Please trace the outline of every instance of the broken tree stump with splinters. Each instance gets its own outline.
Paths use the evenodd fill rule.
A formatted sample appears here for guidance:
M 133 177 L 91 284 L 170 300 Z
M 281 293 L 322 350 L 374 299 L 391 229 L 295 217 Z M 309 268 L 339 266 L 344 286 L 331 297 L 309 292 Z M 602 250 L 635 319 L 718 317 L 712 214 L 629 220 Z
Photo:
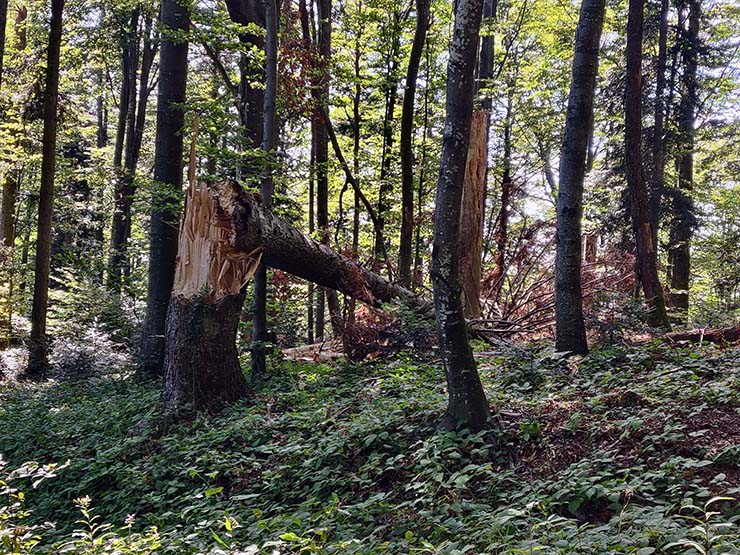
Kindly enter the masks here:
M 239 363 L 236 347 L 236 333 L 246 285 L 261 261 L 268 265 L 325 287 L 332 288 L 372 306 L 378 306 L 394 300 L 400 300 L 421 311 L 429 310 L 429 303 L 408 290 L 390 282 L 306 235 L 262 205 L 258 196 L 245 190 L 232 179 L 212 186 L 190 185 L 180 231 L 175 279 L 167 317 L 165 367 L 162 404 L 171 411 L 188 404 L 196 408 L 215 406 L 244 397 L 249 391 Z

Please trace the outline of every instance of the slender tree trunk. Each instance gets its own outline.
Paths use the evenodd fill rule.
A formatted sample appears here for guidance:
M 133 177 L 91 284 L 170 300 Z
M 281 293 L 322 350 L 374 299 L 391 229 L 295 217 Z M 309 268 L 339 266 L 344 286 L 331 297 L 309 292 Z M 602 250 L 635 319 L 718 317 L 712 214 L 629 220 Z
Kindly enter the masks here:
M 493 259 L 492 283 L 493 289 L 492 299 L 496 303 L 500 296 L 506 272 L 506 254 L 508 242 L 509 208 L 513 191 L 512 168 L 512 137 L 513 115 L 513 84 L 507 88 L 507 105 L 504 126 L 503 170 L 499 203 L 500 211 L 495 225 L 494 240 L 496 250 Z
M 378 262 L 387 263 L 387 246 L 384 239 L 387 214 L 389 207 L 389 196 L 392 192 L 391 168 L 393 160 L 393 143 L 394 139 L 393 126 L 398 90 L 396 77 L 400 47 L 401 23 L 401 16 L 395 12 L 392 33 L 392 42 L 388 64 L 385 101 L 385 111 L 383 125 L 383 140 L 379 181 L 380 180 L 377 209 L 378 224 L 375 230 L 374 256 Z
M 6 31 L 8 7 L 8 0 L 0 0 L 0 88 L 2 88 L 2 83 L 4 62 L 4 58 L 6 38 Z
M 10 347 L 12 335 L 13 289 L 14 258 L 13 254 L 15 239 L 15 209 L 20 182 L 20 169 L 12 167 L 7 170 L 3 185 L 2 209 L 0 213 L 0 262 L 0 351 Z
M 46 331 L 50 266 L 51 233 L 54 191 L 56 145 L 57 135 L 57 114 L 61 42 L 62 38 L 62 14 L 65 0 L 52 0 L 43 107 L 43 124 L 41 178 L 37 232 L 34 288 L 29 345 L 29 357 L 26 376 L 33 379 L 40 379 L 45 376 L 48 365 L 48 347 Z
M 678 153 L 676 162 L 678 173 L 678 192 L 673 208 L 673 219 L 671 227 L 670 255 L 671 269 L 671 301 L 673 306 L 682 311 L 681 319 L 686 320 L 689 303 L 690 271 L 691 267 L 690 248 L 693 231 L 694 210 L 691 195 L 694 179 L 693 160 L 696 111 L 698 106 L 697 83 L 697 74 L 701 9 L 701 0 L 689 0 L 688 28 L 685 33 L 682 55 L 684 68 L 682 77 L 684 88 L 678 110 Z
M 400 154 L 402 174 L 402 218 L 400 236 L 398 267 L 399 282 L 407 287 L 411 284 L 412 247 L 414 224 L 414 166 L 413 143 L 415 101 L 417 77 L 426 37 L 427 30 L 429 26 L 430 0 L 416 0 L 416 26 L 407 70 L 402 108 L 400 146 Z
M 260 188 L 263 203 L 266 208 L 271 208 L 274 188 L 273 177 L 273 169 L 277 144 L 276 102 L 278 80 L 277 67 L 278 33 L 278 15 L 275 0 L 264 0 L 266 33 L 265 44 L 265 89 L 263 113 L 263 127 L 262 148 L 266 161 Z M 265 264 L 260 264 L 255 275 L 253 292 L 254 302 L 252 364 L 252 373 L 254 377 L 261 378 L 266 374 L 266 352 L 265 345 L 269 340 L 267 316 L 267 272 Z
M 643 11 L 643 0 L 629 0 L 629 6 L 627 28 L 625 114 L 625 163 L 628 185 L 631 195 L 632 221 L 637 253 L 636 262 L 637 274 L 649 308 L 648 321 L 652 326 L 670 329 L 670 323 L 667 315 L 663 290 L 658 276 L 656 251 L 652 240 L 653 236 L 649 210 L 649 200 L 643 172 L 641 145 L 642 139 L 642 125 L 641 114 Z
M 415 230 L 415 251 L 413 277 L 414 285 L 419 286 L 423 283 L 423 270 L 421 223 L 423 215 L 423 207 L 425 195 L 425 186 L 427 151 L 427 140 L 429 135 L 430 121 L 429 101 L 430 93 L 431 61 L 431 53 L 428 43 L 426 49 L 425 79 L 426 87 L 425 85 L 423 108 L 424 117 L 419 168 L 419 172 L 417 190 L 417 210 Z
M 657 251 L 661 201 L 664 187 L 665 165 L 665 132 L 664 128 L 665 114 L 665 93 L 666 79 L 668 23 L 669 9 L 669 0 L 661 0 L 658 47 L 656 86 L 653 139 L 652 149 L 653 159 L 652 184 L 650 199 L 650 211 L 653 236 L 653 242 Z
M 329 228 L 328 189 L 328 146 L 329 140 L 327 127 L 322 117 L 318 117 L 315 133 L 316 147 L 316 209 L 317 227 L 323 243 L 328 245 L 330 241 Z M 331 0 L 318 0 L 317 4 L 318 10 L 319 27 L 318 40 L 318 53 L 324 66 L 317 89 L 318 97 L 318 111 L 328 114 L 330 89 L 329 91 L 330 77 L 329 68 L 331 56 L 331 35 L 332 31 L 331 12 Z M 335 338 L 343 333 L 343 320 L 336 292 L 329 290 L 320 290 L 318 293 L 316 315 L 317 328 L 316 333 L 317 339 L 324 339 L 324 303 L 328 304 L 330 319 Z
M 136 114 L 137 106 L 137 78 L 139 58 L 139 37 L 138 32 L 140 7 L 136 6 L 129 24 L 130 28 L 123 33 L 126 37 L 123 54 L 123 66 L 127 68 L 127 73 L 122 82 L 128 89 L 121 92 L 121 99 L 126 98 L 127 104 L 123 111 L 119 115 L 124 116 L 122 156 L 125 162 L 122 171 L 119 164 L 116 179 L 113 221 L 112 220 L 110 251 L 108 265 L 108 286 L 115 291 L 121 291 L 123 269 L 127 257 L 126 246 L 127 240 L 126 233 L 127 223 L 130 219 L 130 208 L 132 201 L 132 192 L 133 175 L 129 177 L 134 156 Z
M 474 73 L 483 4 L 482 0 L 457 0 L 454 29 L 448 64 L 446 103 L 446 119 L 437 188 L 432 269 L 434 300 L 441 354 L 446 373 L 449 399 L 447 411 L 440 425 L 440 429 L 453 429 L 463 426 L 479 428 L 486 424 L 489 409 L 469 343 L 463 311 L 459 273 L 459 236 L 461 203 L 475 88 Z
M 560 179 L 557 202 L 555 293 L 556 323 L 556 347 L 558 351 L 567 351 L 577 354 L 586 354 L 588 350 L 582 304 L 581 275 L 581 246 L 584 182 L 590 130 L 594 116 L 594 97 L 598 72 L 599 48 L 605 10 L 605 0 L 584 0 L 581 6 L 578 26 L 576 33 L 572 77 L 560 163 Z
M 169 31 L 179 32 L 176 36 L 169 32 L 164 35 L 160 48 L 160 77 L 158 95 L 154 171 L 156 186 L 153 197 L 150 224 L 150 247 L 147 304 L 139 363 L 141 373 L 148 376 L 161 374 L 164 360 L 166 314 L 173 283 L 177 250 L 177 224 L 179 219 L 182 179 L 184 108 L 188 63 L 188 42 L 184 36 L 190 25 L 190 14 L 186 5 L 178 0 L 163 0 L 161 11 L 161 27 Z

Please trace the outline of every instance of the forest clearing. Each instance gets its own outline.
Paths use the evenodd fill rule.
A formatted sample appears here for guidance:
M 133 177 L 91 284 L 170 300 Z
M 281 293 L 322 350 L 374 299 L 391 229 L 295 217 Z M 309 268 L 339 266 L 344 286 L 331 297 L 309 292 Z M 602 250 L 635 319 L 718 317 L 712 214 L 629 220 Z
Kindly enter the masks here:
M 740 555 L 740 92 L 740 3 L 730 0 L 0 0 L 0 554 L 146 555 L 415 554 L 476 555 L 554 554 Z

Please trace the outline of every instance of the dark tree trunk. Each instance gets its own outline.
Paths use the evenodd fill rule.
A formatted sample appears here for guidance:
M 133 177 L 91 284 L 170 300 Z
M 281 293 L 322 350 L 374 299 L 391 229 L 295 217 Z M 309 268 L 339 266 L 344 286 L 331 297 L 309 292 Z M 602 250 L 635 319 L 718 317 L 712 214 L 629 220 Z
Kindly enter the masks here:
M 179 218 L 182 184 L 184 106 L 188 66 L 188 43 L 184 32 L 190 28 L 190 14 L 186 5 L 178 0 L 163 0 L 161 11 L 161 28 L 179 32 L 176 38 L 169 32 L 162 37 L 160 58 L 160 76 L 158 96 L 154 168 L 155 191 L 153 196 L 150 223 L 150 250 L 146 317 L 143 328 L 139 363 L 141 372 L 145 375 L 159 375 L 162 371 L 165 344 L 164 337 L 167 307 L 173 283 L 177 250 L 177 223 Z
M 441 356 L 445 367 L 449 399 L 447 411 L 440 425 L 441 429 L 453 429 L 464 426 L 479 428 L 486 424 L 489 409 L 469 343 L 463 311 L 459 273 L 459 237 L 461 202 L 475 87 L 474 73 L 483 4 L 482 0 L 457 0 L 454 29 L 448 65 L 446 101 L 446 119 L 437 188 L 432 269 L 432 278 Z
M 331 0 L 318 0 L 318 52 L 323 66 L 323 70 L 316 90 L 319 114 L 315 131 L 316 183 L 316 211 L 317 227 L 323 243 L 328 245 L 330 240 L 329 229 L 328 190 L 328 149 L 329 137 L 326 123 L 319 113 L 328 114 L 329 108 L 331 43 L 332 26 L 331 17 Z M 331 290 L 318 291 L 316 315 L 317 328 L 316 333 L 317 339 L 324 339 L 324 301 L 328 305 L 333 332 L 336 338 L 342 334 L 343 320 L 336 292 Z
M 57 134 L 57 114 L 62 26 L 62 14 L 65 0 L 52 0 L 43 107 L 43 122 L 42 155 L 36 249 L 34 289 L 31 319 L 31 331 L 29 343 L 29 358 L 25 376 L 35 379 L 44 378 L 48 365 L 48 346 L 46 333 L 50 264 L 51 233 L 54 191 L 56 146 Z
M 108 132 L 107 127 L 108 123 L 107 118 L 107 110 L 105 106 L 104 97 L 102 93 L 97 96 L 96 101 L 97 132 L 96 137 L 96 144 L 97 148 L 104 148 L 108 143 Z M 104 86 L 104 73 L 101 68 L 98 72 L 98 86 L 101 90 Z
M 423 269 L 421 223 L 423 215 L 423 207 L 425 195 L 426 159 L 427 161 L 427 140 L 429 135 L 430 121 L 429 99 L 430 95 L 431 55 L 428 43 L 426 49 L 425 80 L 426 86 L 425 86 L 423 107 L 424 119 L 422 135 L 421 150 L 418 181 L 417 188 L 417 213 L 416 218 L 414 267 L 413 274 L 413 281 L 415 286 L 420 286 L 423 281 Z
M 2 87 L 2 83 L 6 37 L 6 31 L 8 7 L 8 0 L 0 0 L 0 88 Z
M 123 66 L 128 71 L 122 82 L 126 89 L 121 91 L 121 100 L 127 99 L 127 104 L 118 117 L 123 117 L 124 124 L 122 131 L 123 142 L 122 149 L 122 157 L 125 161 L 123 170 L 118 165 L 114 197 L 114 212 L 112 221 L 110 251 L 108 265 L 108 286 L 115 291 L 120 291 L 122 284 L 121 278 L 124 264 L 127 257 L 126 248 L 127 239 L 126 235 L 127 221 L 130 221 L 130 208 L 132 201 L 132 193 L 133 175 L 129 180 L 130 167 L 132 163 L 135 142 L 134 130 L 136 121 L 137 99 L 137 78 L 139 58 L 139 37 L 138 32 L 140 7 L 136 6 L 129 24 L 130 28 L 124 31 L 125 40 L 123 48 Z
M 247 151 L 260 148 L 262 143 L 263 122 L 260 115 L 264 104 L 264 87 L 258 83 L 263 81 L 262 68 L 256 66 L 249 52 L 255 49 L 264 50 L 264 39 L 261 35 L 253 33 L 248 27 L 252 26 L 265 27 L 265 17 L 263 0 L 225 0 L 231 20 L 248 28 L 239 38 L 244 50 L 239 61 L 240 72 L 238 113 L 242 132 L 242 149 Z M 261 165 L 259 160 L 253 157 L 243 157 L 242 162 L 237 169 L 237 176 L 255 187 L 259 184 L 261 173 Z
M 430 0 L 416 0 L 416 24 L 406 77 L 401 119 L 400 152 L 402 175 L 402 218 L 400 236 L 398 267 L 399 282 L 407 287 L 411 284 L 412 247 L 414 226 L 414 163 L 413 146 L 414 112 L 417 78 L 429 23 L 430 7 Z
M 131 68 L 129 99 L 129 108 L 127 114 L 126 134 L 124 146 L 124 167 L 117 184 L 113 222 L 111 234 L 110 256 L 108 266 L 108 281 L 111 288 L 116 291 L 120 291 L 124 278 L 129 275 L 128 254 L 128 243 L 131 235 L 132 207 L 136 190 L 135 177 L 141 150 L 146 119 L 146 109 L 150 92 L 150 75 L 156 52 L 156 48 L 152 35 L 152 19 L 148 16 L 144 23 L 143 46 L 141 58 L 141 67 L 138 77 L 138 99 L 136 98 L 137 92 L 138 44 L 131 54 Z
M 627 28 L 625 116 L 625 163 L 628 185 L 631 196 L 632 223 L 636 246 L 636 270 L 649 308 L 648 321 L 652 326 L 670 329 L 670 323 L 667 315 L 663 290 L 658 276 L 656 251 L 652 240 L 653 236 L 650 218 L 648 194 L 643 172 L 641 145 L 642 139 L 642 126 L 641 113 L 643 10 L 643 0 L 629 0 L 629 6 Z
M 590 130 L 594 116 L 594 98 L 599 58 L 599 47 L 605 11 L 605 0 L 584 0 L 581 6 L 575 41 L 575 51 L 572 72 L 572 77 L 560 163 L 560 179 L 557 202 L 555 297 L 556 319 L 556 347 L 558 351 L 567 351 L 577 354 L 586 354 L 588 350 L 582 306 L 581 275 L 581 246 L 584 182 Z
M 165 374 L 161 402 L 167 410 L 175 411 L 188 404 L 194 408 L 213 407 L 243 398 L 249 391 L 239 363 L 235 339 L 245 294 L 240 292 L 209 303 L 174 295 L 170 302 L 167 317 L 167 338 L 165 360 Z
M 676 164 L 678 172 L 678 191 L 674 203 L 670 237 L 671 291 L 671 304 L 682 312 L 681 318 L 686 320 L 689 303 L 690 271 L 691 267 L 690 248 L 693 231 L 694 210 L 691 195 L 694 180 L 693 160 L 696 111 L 698 106 L 697 85 L 697 74 L 701 9 L 700 0 L 689 0 L 688 27 L 685 34 L 682 46 L 683 76 L 683 92 L 678 110 L 678 151 Z
M 2 209 L 0 213 L 0 264 L 0 350 L 10 347 L 12 332 L 12 297 L 14 264 L 13 255 L 13 249 L 15 241 L 15 208 L 19 187 L 20 170 L 12 166 L 7 172 L 3 185 Z
M 385 87 L 385 110 L 383 124 L 383 142 L 382 146 L 377 213 L 378 222 L 375 229 L 375 236 L 374 255 L 377 261 L 387 265 L 390 273 L 390 268 L 387 264 L 387 246 L 384 239 L 387 214 L 389 207 L 389 197 L 392 192 L 391 168 L 393 160 L 393 144 L 394 140 L 393 123 L 395 116 L 395 108 L 398 94 L 397 77 L 398 60 L 399 56 L 401 35 L 401 25 L 403 17 L 397 12 L 393 14 L 392 42 L 387 62 L 388 68 Z
M 656 86 L 656 93 L 652 151 L 653 159 L 652 183 L 650 199 L 650 212 L 653 237 L 653 242 L 657 250 L 661 202 L 663 193 L 665 172 L 665 131 L 664 127 L 666 103 L 664 98 L 666 83 L 667 47 L 669 0 L 661 0 L 658 47 Z
M 273 178 L 273 168 L 277 143 L 276 103 L 277 87 L 278 14 L 275 0 L 264 0 L 266 32 L 265 47 L 265 88 L 263 112 L 263 127 L 262 148 L 266 161 L 260 188 L 263 202 L 267 208 L 271 208 L 274 187 Z M 265 264 L 260 264 L 254 277 L 254 287 L 253 291 L 254 303 L 253 325 L 252 372 L 254 377 L 261 377 L 266 374 L 265 345 L 269 340 L 267 316 L 267 273 Z
M 503 168 L 499 203 L 500 207 L 498 217 L 495 225 L 494 240 L 496 250 L 493 257 L 493 268 L 491 281 L 493 289 L 491 297 L 494 302 L 498 302 L 506 274 L 506 254 L 508 242 L 509 218 L 509 210 L 513 191 L 512 170 L 512 138 L 513 116 L 513 84 L 507 87 L 507 105 L 504 125 L 503 150 Z

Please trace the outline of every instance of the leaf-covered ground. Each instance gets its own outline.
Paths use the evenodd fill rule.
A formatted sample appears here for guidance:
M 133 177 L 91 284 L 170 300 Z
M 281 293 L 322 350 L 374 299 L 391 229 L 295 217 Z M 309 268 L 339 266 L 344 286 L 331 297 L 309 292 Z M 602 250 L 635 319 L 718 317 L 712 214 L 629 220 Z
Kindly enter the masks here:
M 656 344 L 639 348 L 618 346 L 599 350 L 582 359 L 564 359 L 545 349 L 509 347 L 479 355 L 480 371 L 496 414 L 491 429 L 480 433 L 436 434 L 433 427 L 446 406 L 441 367 L 402 358 L 362 365 L 281 364 L 258 394 L 215 415 L 200 415 L 168 427 L 156 426 L 157 387 L 124 379 L 100 378 L 35 386 L 6 385 L 0 391 L 0 450 L 11 469 L 28 460 L 71 463 L 34 489 L 24 483 L 29 523 L 56 522 L 56 529 L 38 528 L 42 541 L 33 552 L 53 551 L 81 525 L 72 499 L 90 495 L 93 514 L 119 528 L 134 513 L 134 531 L 156 526 L 160 536 L 147 547 L 121 547 L 122 553 L 298 553 L 465 553 L 469 554 L 562 553 L 597 554 L 622 553 L 740 553 L 740 507 L 732 500 L 712 497 L 740 497 L 740 351 L 711 348 L 689 350 Z M 77 553 L 104 552 L 86 550 L 78 538 Z

